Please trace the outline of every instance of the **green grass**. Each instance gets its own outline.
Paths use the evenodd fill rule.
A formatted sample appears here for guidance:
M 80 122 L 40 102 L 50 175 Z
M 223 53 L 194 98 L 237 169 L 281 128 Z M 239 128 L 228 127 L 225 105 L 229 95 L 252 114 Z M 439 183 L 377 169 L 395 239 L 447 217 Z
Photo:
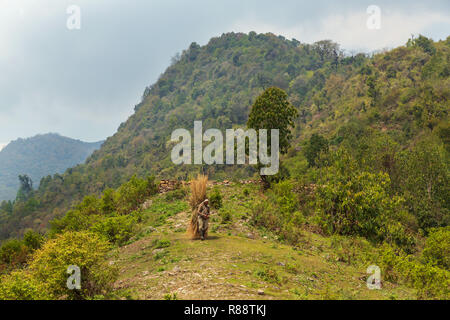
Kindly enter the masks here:
M 340 237 L 324 237 L 305 230 L 301 243 L 294 247 L 277 241 L 274 236 L 254 229 L 241 216 L 247 216 L 252 203 L 260 197 L 259 187 L 255 185 L 245 185 L 236 184 L 232 186 L 218 186 L 223 196 L 223 207 L 217 212 L 213 212 L 213 218 L 225 210 L 231 213 L 230 221 L 224 226 L 219 218 L 211 221 L 211 232 L 207 241 L 194 241 L 189 239 L 177 224 L 186 225 L 190 214 L 179 214 L 190 210 L 183 200 L 175 199 L 172 203 L 156 196 L 152 205 L 145 213 L 146 219 L 143 227 L 150 226 L 157 228 L 134 242 L 124 247 L 117 249 L 119 258 L 117 263 L 121 270 L 119 283 L 132 291 L 132 298 L 149 299 L 165 299 L 166 294 L 176 294 L 177 299 L 370 299 L 416 299 L 415 291 L 407 287 L 384 282 L 382 290 L 369 290 L 365 284 L 367 266 L 372 264 L 371 245 L 362 239 L 352 239 Z M 254 239 L 248 238 L 247 233 L 258 235 Z M 262 290 L 265 295 L 258 295 L 258 290 Z M 244 194 L 243 190 L 250 190 L 248 194 Z

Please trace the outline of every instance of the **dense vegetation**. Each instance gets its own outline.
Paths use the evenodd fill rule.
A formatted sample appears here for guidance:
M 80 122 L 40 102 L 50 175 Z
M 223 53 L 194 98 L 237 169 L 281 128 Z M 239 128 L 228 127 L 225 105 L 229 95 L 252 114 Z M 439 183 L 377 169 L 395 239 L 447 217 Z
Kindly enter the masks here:
M 8 144 L 4 149 L 0 151 L 0 201 L 5 200 L 14 200 L 20 185 L 18 178 L 19 175 L 28 175 L 38 186 L 40 179 L 50 174 L 63 173 L 66 169 L 82 163 L 91 155 L 93 151 L 100 148 L 102 142 L 88 143 L 64 137 L 57 134 L 45 134 L 26 139 L 19 139 Z
M 141 205 L 151 196 L 158 192 L 153 176 L 146 179 L 133 178 L 116 190 L 108 189 L 100 199 L 94 196 L 88 196 L 72 210 L 66 213 L 64 217 L 52 221 L 50 230 L 45 237 L 31 230 L 27 231 L 22 240 L 14 239 L 6 241 L 0 248 L 0 270 L 3 274 L 0 283 L 0 299 L 58 299 L 63 297 L 69 299 L 88 299 L 110 297 L 112 285 L 117 277 L 117 270 L 106 262 L 112 245 L 123 245 L 133 236 L 137 224 L 142 218 Z M 67 268 L 70 264 L 78 266 L 83 276 L 82 290 L 70 290 L 66 287 L 67 275 Z
M 282 174 L 251 207 L 250 223 L 253 227 L 276 234 L 281 241 L 295 246 L 301 243 L 305 229 L 336 240 L 343 250 L 348 250 L 346 243 L 363 239 L 374 251 L 361 250 L 384 269 L 386 279 L 406 283 L 417 289 L 419 298 L 449 298 L 448 246 L 450 213 L 449 156 L 450 40 L 435 42 L 422 36 L 410 39 L 406 45 L 393 50 L 369 56 L 362 54 L 346 56 L 329 40 L 309 45 L 268 34 L 231 34 L 213 39 L 204 47 L 193 44 L 173 63 L 154 85 L 146 89 L 141 103 L 136 106 L 136 113 L 83 164 L 51 178 L 44 178 L 37 190 L 31 189 L 25 177 L 15 203 L 3 203 L 0 209 L 3 238 L 24 233 L 28 227 L 43 231 L 52 219 L 47 241 L 36 255 L 46 256 L 42 251 L 74 236 L 84 237 L 86 232 L 95 234 L 107 244 L 121 245 L 128 242 L 136 231 L 132 228 L 142 219 L 138 205 L 155 192 L 153 179 L 138 179 L 152 173 L 161 178 L 184 179 L 201 171 L 216 179 L 232 179 L 259 175 L 252 166 L 174 166 L 170 160 L 170 134 L 176 127 L 192 128 L 194 120 L 203 120 L 203 128 L 255 127 L 255 123 L 247 123 L 252 104 L 264 98 L 266 93 L 275 90 L 297 109 L 298 116 L 290 125 L 295 126 L 282 159 Z M 38 235 L 28 232 L 22 240 L 9 240 L 0 250 L 5 270 L 28 264 L 30 254 L 41 240 Z M 34 257 L 27 268 L 7 274 L 5 283 L 14 287 L 20 279 L 39 279 L 32 266 L 41 260 Z M 222 197 L 217 189 L 212 194 L 213 204 L 221 213 L 224 223 L 232 218 L 232 213 L 222 209 Z M 86 295 L 90 297 L 105 293 L 100 289 Z M 48 287 L 50 297 L 61 294 Z M 22 278 L 15 272 L 26 272 Z

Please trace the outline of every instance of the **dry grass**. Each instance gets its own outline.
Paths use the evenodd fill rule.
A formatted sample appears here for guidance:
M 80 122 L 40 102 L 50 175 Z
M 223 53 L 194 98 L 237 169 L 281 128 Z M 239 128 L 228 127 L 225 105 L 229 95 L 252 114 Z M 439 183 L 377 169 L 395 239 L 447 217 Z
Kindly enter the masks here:
M 190 182 L 191 195 L 190 196 L 189 201 L 192 211 L 192 215 L 190 223 L 187 231 L 190 238 L 193 239 L 197 239 L 200 237 L 199 233 L 197 219 L 198 221 L 198 216 L 197 209 L 200 204 L 206 199 L 206 190 L 208 179 L 208 177 L 204 175 L 198 175 L 198 177 Z
M 198 175 L 198 177 L 190 182 L 191 195 L 190 196 L 189 203 L 191 207 L 192 210 L 196 210 L 199 205 L 206 199 L 206 186 L 207 188 L 208 177 L 204 175 Z

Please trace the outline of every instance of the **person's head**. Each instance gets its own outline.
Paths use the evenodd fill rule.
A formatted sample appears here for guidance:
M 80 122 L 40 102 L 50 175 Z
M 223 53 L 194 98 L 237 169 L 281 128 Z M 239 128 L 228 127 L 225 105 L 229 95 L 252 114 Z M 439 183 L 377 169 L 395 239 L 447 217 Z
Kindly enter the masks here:
M 209 200 L 207 199 L 205 199 L 204 202 L 207 206 L 209 204 Z

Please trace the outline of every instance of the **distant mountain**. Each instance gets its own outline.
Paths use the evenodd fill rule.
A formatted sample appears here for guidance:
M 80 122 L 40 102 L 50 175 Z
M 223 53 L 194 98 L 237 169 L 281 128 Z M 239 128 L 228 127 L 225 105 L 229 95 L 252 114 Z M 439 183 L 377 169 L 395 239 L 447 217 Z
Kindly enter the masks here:
M 38 186 L 41 178 L 48 175 L 52 175 L 56 173 L 63 173 L 66 169 L 82 163 L 92 154 L 94 150 L 99 149 L 103 142 L 88 143 L 50 133 L 52 134 L 45 134 L 26 139 L 19 139 L 12 142 L 0 150 L 0 200 L 11 200 L 15 198 L 19 185 L 18 175 L 25 174 L 31 177 L 36 187 Z

